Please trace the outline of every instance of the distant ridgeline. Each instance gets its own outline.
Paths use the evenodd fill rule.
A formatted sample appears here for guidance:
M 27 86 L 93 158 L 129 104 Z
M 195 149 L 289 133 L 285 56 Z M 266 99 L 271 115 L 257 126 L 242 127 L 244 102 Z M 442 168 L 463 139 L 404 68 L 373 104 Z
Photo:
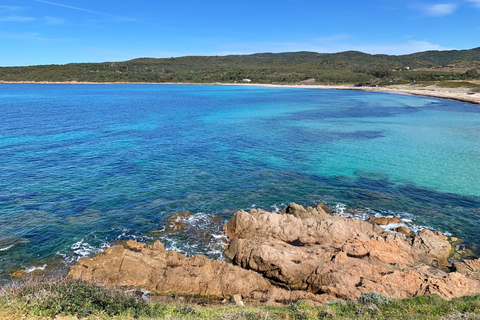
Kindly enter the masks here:
M 311 52 L 265 53 L 246 55 L 212 56 L 192 56 L 159 59 L 143 58 L 122 62 L 88 63 L 78 63 L 63 65 L 46 65 L 22 67 L 0 67 L 0 81 L 41 81 L 116 82 L 143 82 L 228 83 L 242 82 L 263 83 L 297 83 L 301 82 L 326 84 L 367 82 L 376 81 L 401 82 L 422 81 L 480 79 L 480 47 L 470 50 L 430 51 L 399 56 L 383 55 L 372 55 L 355 51 L 327 54 Z

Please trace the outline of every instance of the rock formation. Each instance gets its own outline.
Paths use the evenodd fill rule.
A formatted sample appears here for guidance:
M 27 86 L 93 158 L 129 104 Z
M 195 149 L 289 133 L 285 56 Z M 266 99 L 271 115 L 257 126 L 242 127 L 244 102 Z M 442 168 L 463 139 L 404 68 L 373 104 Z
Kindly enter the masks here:
M 408 230 L 398 229 L 399 234 L 383 230 L 377 224 L 386 221 L 375 219 L 370 222 L 329 214 L 325 206 L 304 207 L 293 203 L 280 214 L 253 209 L 248 212 L 239 210 L 223 228 L 231 242 L 226 246 L 225 255 L 239 266 L 220 261 L 209 260 L 203 255 L 188 257 L 176 252 L 166 250 L 160 240 L 149 246 L 128 240 L 124 245 L 110 248 L 92 258 L 83 258 L 69 271 L 69 276 L 88 280 L 103 284 L 111 284 L 142 288 L 155 292 L 186 293 L 233 298 L 238 305 L 250 300 L 271 304 L 278 302 L 303 300 L 311 304 L 320 304 L 339 299 L 355 300 L 363 293 L 373 291 L 395 298 L 403 298 L 432 293 L 436 293 L 446 298 L 456 297 L 480 292 L 480 259 L 460 262 L 449 267 L 447 258 L 453 251 L 449 239 L 440 233 L 424 229 L 413 237 Z M 395 217 L 391 223 L 399 223 Z
M 142 288 L 158 293 L 195 294 L 220 297 L 233 297 L 240 296 L 245 299 L 252 299 L 271 303 L 287 301 L 307 300 L 314 304 L 324 303 L 329 300 L 305 291 L 296 292 L 276 288 L 259 274 L 218 260 L 210 260 L 202 255 L 187 257 L 174 251 L 165 250 L 163 244 L 157 240 L 153 245 L 146 245 L 130 240 L 123 245 L 109 248 L 103 253 L 95 255 L 93 259 L 87 258 L 81 258 L 71 269 L 68 276 L 103 284 Z
M 282 214 L 278 214 L 254 209 L 249 212 L 238 211 L 223 228 L 231 240 L 226 251 L 227 257 L 244 268 L 254 270 L 268 278 L 285 284 L 292 288 L 306 290 L 317 295 L 328 295 L 343 299 L 357 299 L 361 293 L 373 291 L 395 298 L 411 297 L 429 293 L 436 293 L 446 298 L 450 298 L 478 292 L 480 288 L 478 270 L 479 262 L 464 262 L 456 267 L 459 272 L 451 272 L 447 266 L 447 258 L 452 249 L 447 237 L 438 232 L 423 230 L 417 235 L 412 237 L 386 231 L 378 227 L 375 220 L 371 223 L 357 219 L 330 215 L 320 205 L 306 208 L 292 203 Z M 398 223 L 398 219 L 393 219 L 391 223 Z

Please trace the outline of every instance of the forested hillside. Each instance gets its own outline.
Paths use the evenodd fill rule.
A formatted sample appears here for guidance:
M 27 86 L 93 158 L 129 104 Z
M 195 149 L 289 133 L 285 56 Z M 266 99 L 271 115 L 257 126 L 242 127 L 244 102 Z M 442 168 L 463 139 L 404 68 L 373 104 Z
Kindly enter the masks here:
M 355 51 L 327 54 L 310 52 L 266 53 L 246 55 L 212 56 L 191 56 L 159 59 L 151 58 L 142 58 L 121 62 L 89 63 L 79 63 L 63 65 L 48 65 L 21 67 L 0 67 L 0 81 L 44 81 L 115 82 L 144 82 L 229 83 L 240 82 L 244 79 L 249 79 L 254 83 L 296 83 L 310 79 L 315 79 L 317 83 L 333 84 L 338 83 L 368 83 L 380 79 L 384 81 L 458 80 L 479 78 L 480 62 L 480 47 L 470 50 L 430 51 L 399 56 L 383 55 L 372 55 Z

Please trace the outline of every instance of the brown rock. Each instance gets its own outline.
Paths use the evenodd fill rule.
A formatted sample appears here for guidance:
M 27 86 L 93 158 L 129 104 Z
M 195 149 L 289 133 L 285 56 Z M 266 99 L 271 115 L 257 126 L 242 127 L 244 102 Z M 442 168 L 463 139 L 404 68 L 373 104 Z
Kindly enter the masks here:
M 407 235 L 411 235 L 412 233 L 410 229 L 406 228 L 406 227 L 401 226 L 399 227 L 393 228 L 392 230 L 399 233 Z
M 225 251 L 226 256 L 244 269 L 221 261 L 212 261 L 201 255 L 188 258 L 174 251 L 167 251 L 159 240 L 149 246 L 128 240 L 123 246 L 112 247 L 92 259 L 83 258 L 69 271 L 69 276 L 101 283 L 139 287 L 155 292 L 193 293 L 208 296 L 231 297 L 238 306 L 252 300 L 274 306 L 279 302 L 302 300 L 312 305 L 316 305 L 339 299 L 355 300 L 363 293 L 374 291 L 395 298 L 402 298 L 434 293 L 446 298 L 456 297 L 480 292 L 480 259 L 455 263 L 456 272 L 449 272 L 446 259 L 452 249 L 447 237 L 438 232 L 423 229 L 417 236 L 409 237 L 385 231 L 376 224 L 357 219 L 329 215 L 322 206 L 304 207 L 293 203 L 280 214 L 253 209 L 249 212 L 238 211 L 223 228 L 231 240 Z M 285 290 L 272 285 L 262 275 L 289 288 Z M 407 231 L 398 227 L 396 232 Z
M 395 216 L 393 217 L 380 217 L 376 218 L 370 217 L 366 220 L 369 222 L 374 223 L 378 225 L 383 225 L 394 224 L 402 222 L 402 221 L 399 217 Z
M 264 291 L 271 288 L 270 283 L 255 272 L 242 269 L 220 261 L 210 261 L 203 254 L 188 258 L 174 251 L 166 251 L 159 240 L 149 247 L 133 241 L 128 241 L 125 246 L 120 246 L 109 248 L 103 253 L 95 256 L 91 259 L 82 257 L 71 269 L 68 275 L 72 277 L 108 284 L 135 286 L 159 292 L 171 291 L 176 292 L 218 296 L 232 296 L 236 294 L 248 296 L 255 291 Z
M 337 247 L 337 241 L 341 241 L 347 238 L 351 239 L 358 237 L 369 239 L 385 233 L 380 227 L 357 219 L 351 219 L 339 216 L 326 215 L 318 214 L 317 210 L 310 215 L 304 215 L 302 210 L 294 209 L 299 218 L 291 214 L 279 214 L 257 210 L 252 210 L 248 213 L 242 210 L 237 212 L 223 228 L 229 238 L 234 240 L 240 237 L 244 239 L 263 238 L 273 237 L 282 241 L 296 245 L 317 244 L 330 244 Z
M 322 203 L 316 206 L 312 207 L 308 207 L 306 208 L 302 206 L 295 203 L 291 203 L 287 208 L 282 211 L 282 214 L 289 214 L 294 216 L 298 218 L 305 219 L 312 218 L 316 220 L 324 220 L 329 217 L 328 210 L 324 204 Z
M 357 299 L 361 293 L 373 291 L 396 298 L 412 297 L 420 294 L 435 293 L 447 298 L 456 297 L 478 291 L 479 285 L 470 274 L 450 273 L 445 269 L 447 257 L 451 249 L 448 239 L 440 233 L 424 230 L 414 237 L 405 239 L 402 234 L 386 232 L 376 225 L 353 218 L 348 218 L 320 213 L 316 207 L 303 207 L 292 203 L 281 215 L 260 210 L 238 211 L 223 228 L 232 241 L 226 249 L 225 254 L 235 263 L 245 268 L 257 271 L 269 278 L 284 284 L 293 289 L 305 289 L 320 300 L 324 298 L 331 301 L 332 297 L 344 299 Z M 399 223 L 399 217 L 389 218 L 389 223 Z
M 238 305 L 244 302 L 240 298 L 251 298 L 260 297 L 264 301 L 294 301 L 306 297 L 313 301 L 320 301 L 309 295 L 298 294 L 294 297 L 290 291 L 275 288 L 259 274 L 253 271 L 243 269 L 221 261 L 211 260 L 202 255 L 187 257 L 174 251 L 167 251 L 159 240 L 149 246 L 129 240 L 122 246 L 108 248 L 104 253 L 98 254 L 91 258 L 82 258 L 70 269 L 68 276 L 103 284 L 144 288 L 153 292 L 171 292 L 189 294 L 193 293 L 208 296 L 233 297 Z M 325 301 L 324 296 L 321 301 Z
M 446 259 L 452 250 L 452 247 L 448 240 L 448 238 L 439 232 L 434 232 L 428 229 L 424 229 L 414 237 L 412 245 L 413 249 L 422 261 L 429 263 L 436 261 L 435 264 L 439 264 L 445 267 L 447 263 Z
M 470 278 L 480 281 L 480 259 L 475 259 L 473 260 L 465 260 L 461 262 L 457 262 L 453 264 L 456 271 Z

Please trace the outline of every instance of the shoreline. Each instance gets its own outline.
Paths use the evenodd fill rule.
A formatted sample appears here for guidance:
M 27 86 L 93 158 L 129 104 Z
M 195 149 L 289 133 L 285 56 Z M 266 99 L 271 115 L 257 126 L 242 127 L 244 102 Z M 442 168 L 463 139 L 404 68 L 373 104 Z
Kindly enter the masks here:
M 422 87 L 411 85 L 394 85 L 386 87 L 355 87 L 352 85 L 325 85 L 283 84 L 266 84 L 244 83 L 186 83 L 170 82 L 160 83 L 138 82 L 79 82 L 75 81 L 55 82 L 42 81 L 38 82 L 32 81 L 0 81 L 0 84 L 88 84 L 102 85 L 123 84 L 176 85 L 209 85 L 254 86 L 268 87 L 289 88 L 316 89 L 324 89 L 347 90 L 377 92 L 401 94 L 421 96 L 445 99 L 460 101 L 480 105 L 480 93 L 471 93 L 468 88 L 463 87 L 457 88 L 449 88 L 439 87 L 434 85 Z
M 400 94 L 421 96 L 453 100 L 480 105 L 480 93 L 469 94 L 469 89 L 464 87 L 458 88 L 443 88 L 435 86 L 417 87 L 413 87 L 410 85 L 394 85 L 387 87 L 355 87 L 352 85 L 287 85 L 265 84 L 231 84 L 234 85 L 240 85 L 272 87 L 306 88 L 309 89 L 325 89 L 346 90 L 361 91 L 376 92 Z

